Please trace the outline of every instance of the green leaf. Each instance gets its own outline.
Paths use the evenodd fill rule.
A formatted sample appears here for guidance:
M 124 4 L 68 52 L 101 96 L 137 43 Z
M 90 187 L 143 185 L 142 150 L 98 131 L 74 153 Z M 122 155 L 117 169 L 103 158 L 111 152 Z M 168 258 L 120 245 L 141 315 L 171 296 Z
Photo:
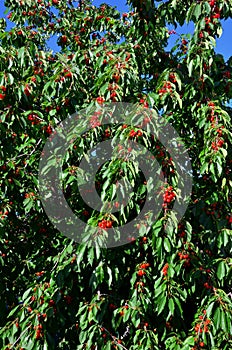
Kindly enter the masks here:
M 197 3 L 194 10 L 194 15 L 196 18 L 198 20 L 202 12 L 201 6 L 202 8 L 201 3 Z
M 219 280 L 222 280 L 225 276 L 225 262 L 223 261 L 221 261 L 218 266 L 217 271 L 217 276 Z
M 226 149 L 224 148 L 220 148 L 219 151 L 223 154 L 224 158 L 226 158 L 228 153 Z
M 24 292 L 23 297 L 22 298 L 24 302 L 30 294 L 31 296 L 32 289 L 30 288 Z
M 227 320 L 227 315 L 225 311 L 222 311 L 221 314 L 221 329 L 226 333 L 228 333 L 229 329 L 228 331 Z
M 76 262 L 79 267 L 80 263 L 81 261 L 83 265 L 83 257 L 85 252 L 87 248 L 86 244 L 82 244 L 84 245 L 81 245 L 77 248 L 79 248 L 77 252 L 77 257 Z
M 214 314 L 214 317 L 213 317 L 216 328 L 219 329 L 221 322 L 221 314 L 220 307 L 217 307 Z
M 8 317 L 10 317 L 15 314 L 15 313 L 20 307 L 20 305 L 18 305 L 12 309 L 8 315 Z
M 168 237 L 165 237 L 164 240 L 164 246 L 165 250 L 169 253 L 171 250 L 171 245 L 169 240 Z
M 223 170 L 222 166 L 219 162 L 219 159 L 216 164 L 217 164 L 218 175 L 221 176 Z
M 9 83 L 11 84 L 9 85 L 13 85 L 14 82 L 14 78 L 12 74 L 11 73 L 7 73 Z
M 106 350 L 111 350 L 112 349 L 111 345 L 112 347 L 111 341 L 108 341 L 104 347 L 103 349 Z
M 208 163 L 204 163 L 201 167 L 200 172 L 201 174 L 208 173 Z
M 175 305 L 173 299 L 173 298 L 170 298 L 168 302 L 168 306 L 170 311 L 173 316 L 174 314 Z
M 166 297 L 162 295 L 162 296 L 159 297 L 157 301 L 157 307 L 158 315 L 160 315 L 164 309 L 165 305 L 166 305 L 167 299 Z
M 177 305 L 181 316 L 183 315 L 183 310 L 181 306 L 181 304 L 178 298 L 176 297 L 174 297 L 175 303 Z
M 226 178 L 223 178 L 222 181 L 222 189 L 225 187 L 226 183 Z
M 24 61 L 25 47 L 21 47 L 18 51 L 18 59 L 20 59 L 20 65 L 22 68 L 25 62 Z
M 186 18 L 186 22 L 189 23 L 192 19 L 195 9 L 196 3 L 192 3 L 188 10 Z
M 194 60 L 192 59 L 189 63 L 188 68 L 190 78 L 192 75 L 193 70 Z
M 186 345 L 188 344 L 189 345 L 193 346 L 195 343 L 194 336 L 188 336 L 190 337 L 186 338 L 183 344 Z
M 212 333 L 209 331 L 209 334 L 208 332 L 211 344 L 211 349 L 214 349 L 215 345 L 214 337 Z
M 79 335 L 79 338 L 80 344 L 84 344 L 86 340 L 88 333 L 85 331 L 81 331 Z
M 211 316 L 214 305 L 214 302 L 211 302 L 207 308 L 206 311 L 208 319 L 209 317 L 210 319 L 210 315 Z
M 108 283 L 107 281 L 109 287 L 110 285 L 111 287 L 112 281 L 112 271 L 110 267 L 108 266 L 107 265 L 107 270 L 109 278 L 108 279 Z

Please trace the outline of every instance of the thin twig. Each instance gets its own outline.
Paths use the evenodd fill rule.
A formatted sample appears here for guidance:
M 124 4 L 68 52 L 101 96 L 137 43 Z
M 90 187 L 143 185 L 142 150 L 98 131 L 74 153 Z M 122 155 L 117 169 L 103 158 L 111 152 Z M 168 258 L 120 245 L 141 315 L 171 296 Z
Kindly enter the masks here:
M 53 268 L 52 268 L 51 272 L 53 272 L 57 266 L 59 262 L 61 254 L 65 251 L 66 247 L 58 254 L 58 258 Z
M 36 151 L 36 149 L 41 142 L 42 140 L 42 138 L 40 139 L 39 140 L 36 144 L 32 151 L 28 154 L 28 158 L 29 157 Z M 25 168 L 26 168 L 28 163 L 26 163 Z
M 101 327 L 110 335 L 114 342 L 114 343 L 120 347 L 121 347 L 125 350 L 130 350 L 128 349 L 121 344 L 117 342 L 117 338 L 119 340 L 118 338 L 114 336 L 103 326 Z
M 20 335 L 12 345 L 13 346 L 11 346 L 13 350 L 14 347 L 21 338 L 24 333 L 33 325 L 31 323 Z
M 16 160 L 18 158 L 25 157 L 23 156 L 28 156 L 28 157 L 32 155 L 35 151 L 37 146 L 41 143 L 42 139 L 40 139 L 34 147 L 32 151 L 29 153 L 25 153 L 18 155 L 13 158 L 9 159 L 6 163 L 7 164 L 12 161 Z M 26 163 L 25 168 L 27 165 Z

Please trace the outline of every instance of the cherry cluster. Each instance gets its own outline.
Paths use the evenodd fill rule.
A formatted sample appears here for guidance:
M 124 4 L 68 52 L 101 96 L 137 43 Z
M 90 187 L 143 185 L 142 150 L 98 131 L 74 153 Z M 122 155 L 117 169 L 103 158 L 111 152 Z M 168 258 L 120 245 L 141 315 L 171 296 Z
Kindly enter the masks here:
M 203 315 L 200 315 L 199 318 L 201 321 L 200 323 L 197 323 L 194 329 L 196 333 L 208 333 L 209 331 L 209 327 L 208 327 L 211 322 L 210 320 L 206 318 L 206 310 L 203 310 Z
M 179 231 L 178 235 L 179 237 L 184 238 L 186 235 L 185 228 L 183 223 L 179 223 L 178 226 L 178 233 Z
M 215 115 L 215 103 L 211 101 L 209 101 L 208 104 L 208 106 L 210 110 L 210 114 L 208 118 L 208 119 L 211 123 L 211 128 L 217 128 L 216 131 L 217 137 L 216 135 L 216 140 L 212 142 L 211 146 L 212 148 L 215 152 L 217 151 L 223 146 L 224 142 L 223 138 L 222 138 L 224 126 L 222 126 L 218 127 L 218 117 L 216 113 Z
M 187 254 L 184 254 L 180 252 L 178 252 L 178 257 L 179 255 L 180 260 L 185 260 L 184 264 L 182 265 L 185 267 L 189 267 L 191 263 L 190 262 L 191 259 L 190 258 L 189 254 L 185 253 Z
M 116 99 L 117 95 L 116 91 L 119 87 L 118 84 L 114 83 L 113 84 L 109 84 L 108 89 L 108 91 L 112 92 L 110 94 L 110 98 L 112 102 L 116 102 Z
M 214 0 L 211 0 L 209 3 L 209 4 L 211 8 L 211 12 L 212 12 L 210 17 L 206 17 L 205 20 L 205 29 L 209 35 L 212 35 L 212 25 L 214 25 L 216 20 L 220 19 L 221 15 L 220 14 L 220 10 L 216 3 L 218 1 Z M 202 31 L 199 33 L 199 37 L 202 38 L 204 37 L 204 33 Z
M 98 226 L 103 229 L 105 229 L 112 228 L 113 224 L 114 223 L 110 220 L 106 220 L 104 219 L 102 220 L 98 223 Z
M 97 111 L 92 115 L 94 116 L 91 116 L 90 120 L 90 124 L 92 128 L 94 128 L 101 125 L 101 123 L 99 119 L 99 115 L 101 115 L 101 112 Z
M 167 93 L 172 93 L 172 86 L 170 81 L 165 81 L 167 82 L 164 82 L 163 87 L 161 89 L 160 88 L 158 92 L 160 96 L 162 96 L 166 94 Z
M 35 339 L 38 340 L 42 338 L 43 338 L 43 327 L 40 323 L 37 327 L 36 325 L 36 330 Z
M 53 132 L 51 125 L 49 125 L 44 127 L 41 129 L 45 130 L 45 132 L 49 135 L 51 135 Z
M 37 60 L 34 63 L 34 65 L 33 70 L 35 75 L 38 75 L 42 77 L 44 76 L 44 69 L 42 68 L 43 62 L 38 58 L 38 54 L 37 56 Z M 34 82 L 35 82 L 33 78 L 31 79 L 33 83 Z
M 220 138 L 217 138 L 215 142 L 212 142 L 212 148 L 215 152 L 219 150 L 219 148 L 221 148 L 223 146 L 224 142 L 224 140 Z
M 4 99 L 6 95 L 5 96 L 6 88 L 5 86 L 0 86 L 1 93 L 0 94 L 0 100 L 4 100 Z
M 139 103 L 143 105 L 145 107 L 143 108 L 148 108 L 149 106 L 148 102 L 143 98 L 140 98 Z
M 169 265 L 167 262 L 162 269 L 162 273 L 165 277 L 166 276 L 168 272 Z
M 103 137 L 103 141 L 104 140 L 110 137 L 111 136 L 111 132 L 110 129 L 106 128 L 108 129 L 105 129 Z
M 140 263 L 139 269 L 137 273 L 138 276 L 141 277 L 145 275 L 146 273 L 147 272 L 143 270 L 147 269 L 150 265 L 149 263 L 142 263 L 141 265 Z
M 169 78 L 172 83 L 176 83 L 177 82 L 175 73 L 170 73 Z
M 168 188 L 167 187 L 163 196 L 163 198 L 164 202 L 162 206 L 164 207 L 162 208 L 167 208 L 168 205 L 173 201 L 176 196 L 176 195 L 173 190 L 173 188 L 174 187 L 170 186 Z
M 29 114 L 27 119 L 30 121 L 31 121 L 32 125 L 35 125 L 41 123 L 41 119 L 40 118 L 39 119 L 37 115 L 33 113 L 34 114 Z
M 129 138 L 135 138 L 136 137 L 137 138 L 142 136 L 143 134 L 141 130 L 136 131 L 132 129 L 129 134 Z

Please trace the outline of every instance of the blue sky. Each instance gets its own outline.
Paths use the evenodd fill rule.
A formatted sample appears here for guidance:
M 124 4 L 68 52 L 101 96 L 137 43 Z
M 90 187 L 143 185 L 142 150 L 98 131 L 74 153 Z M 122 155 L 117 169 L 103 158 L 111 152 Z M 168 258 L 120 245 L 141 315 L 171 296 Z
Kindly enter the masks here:
M 220 53 L 224 55 L 225 59 L 228 59 L 232 54 L 231 44 L 228 44 L 231 42 L 232 24 L 232 19 L 229 19 L 223 23 L 224 32 L 223 33 L 221 37 L 217 42 L 216 52 Z M 93 0 L 93 4 L 97 6 L 101 4 L 102 3 L 106 3 L 110 5 L 116 6 L 119 11 L 121 12 L 125 12 L 129 9 L 126 5 L 126 0 L 122 1 L 123 0 Z M 193 32 L 193 25 L 189 24 L 191 25 L 184 25 L 181 29 L 181 27 L 177 29 L 178 34 L 191 33 Z M 0 0 L 0 17 L 7 17 L 4 14 L 5 9 L 3 5 L 3 0 Z M 173 45 L 177 37 L 173 34 L 170 39 L 170 47 Z M 53 48 L 55 49 L 56 45 L 54 45 L 54 41 L 52 39 Z
M 232 19 L 223 22 L 224 31 L 221 37 L 217 42 L 216 52 L 221 53 L 225 56 L 225 59 L 228 59 L 231 55 L 232 57 L 232 49 L 230 44 L 231 40 L 232 30 Z M 104 2 L 105 3 L 118 7 L 116 8 L 121 12 L 125 12 L 129 9 L 126 5 L 126 1 L 118 0 L 107 0 L 103 1 L 95 0 L 93 2 L 94 5 L 98 5 Z M 181 27 L 177 29 L 177 33 L 182 34 L 193 33 L 194 27 L 194 26 L 190 24 L 191 25 L 184 25 L 181 29 Z M 174 46 L 173 45 L 176 39 L 176 35 L 172 35 L 170 39 L 170 46 Z

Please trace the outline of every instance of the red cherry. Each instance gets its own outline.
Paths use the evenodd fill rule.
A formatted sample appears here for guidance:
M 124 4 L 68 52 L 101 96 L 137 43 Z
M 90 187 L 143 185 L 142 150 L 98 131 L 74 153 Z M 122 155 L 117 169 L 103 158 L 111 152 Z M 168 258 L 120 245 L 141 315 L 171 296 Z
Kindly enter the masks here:
M 67 36 L 66 35 L 62 35 L 61 37 L 61 41 L 63 44 L 67 43 Z
M 107 221 L 106 226 L 108 228 L 112 228 L 112 221 Z
M 49 124 L 49 126 L 47 126 L 45 130 L 47 134 L 50 134 L 48 135 L 52 134 L 52 128 Z
M 70 71 L 66 73 L 65 76 L 67 78 L 71 78 L 72 77 L 72 73 Z
M 51 299 L 49 302 L 49 307 L 51 307 L 55 305 L 55 301 Z
M 143 270 L 139 270 L 137 273 L 137 275 L 141 277 L 145 275 L 147 273 Z
M 97 96 L 96 102 L 97 100 L 98 104 L 103 104 L 104 102 L 104 98 L 100 96 L 98 98 Z
M 133 130 L 131 130 L 129 134 L 129 137 L 135 137 L 136 136 L 136 132 Z
M 26 96 L 30 96 L 31 94 L 31 90 L 29 85 L 27 83 L 24 89 L 24 92 Z

